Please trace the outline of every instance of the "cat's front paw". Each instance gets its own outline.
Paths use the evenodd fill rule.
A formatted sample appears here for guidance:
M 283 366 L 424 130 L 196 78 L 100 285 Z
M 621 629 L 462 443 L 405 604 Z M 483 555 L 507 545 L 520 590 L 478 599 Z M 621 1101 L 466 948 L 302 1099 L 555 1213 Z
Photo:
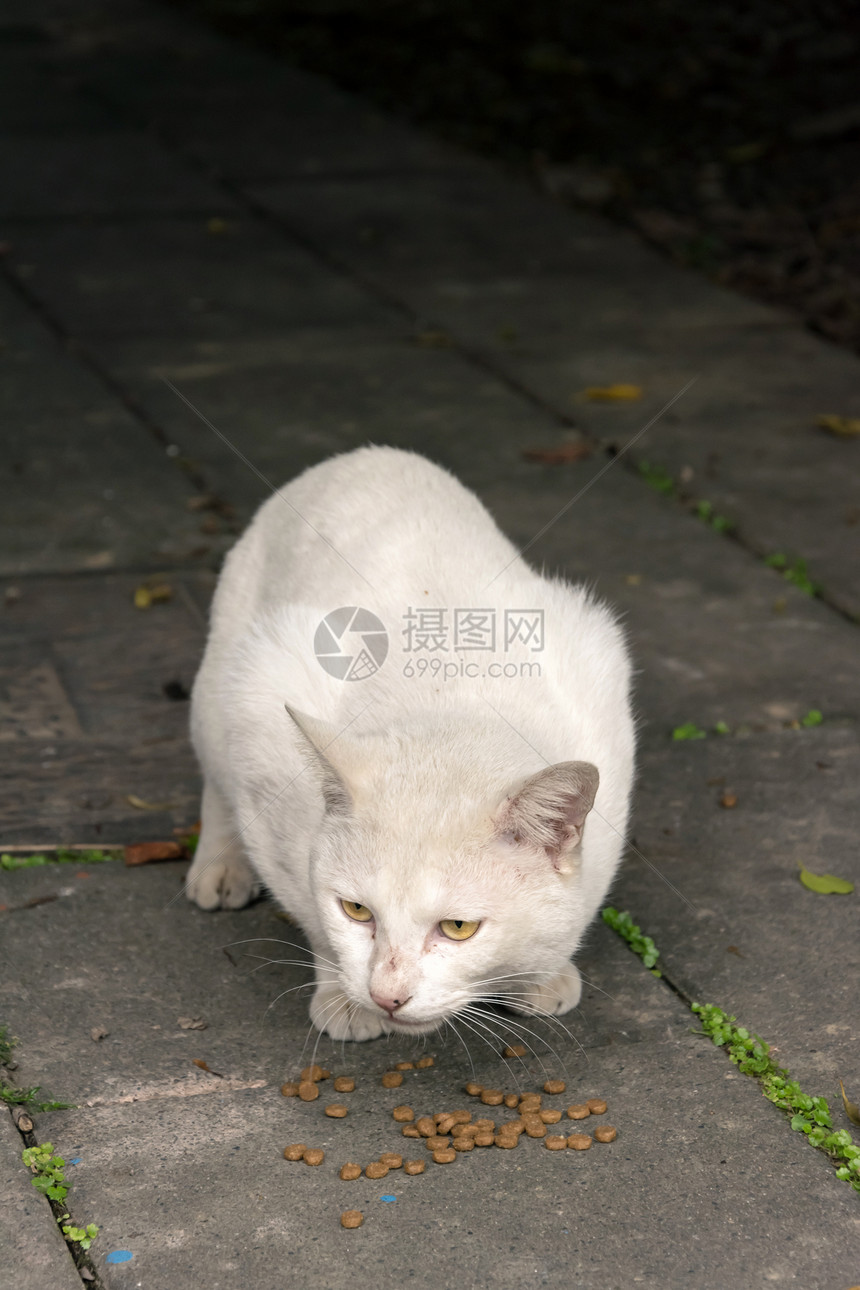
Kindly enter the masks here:
M 336 1040 L 350 1040 L 358 1042 L 376 1038 L 384 1032 L 384 1022 L 383 1018 L 356 1004 L 336 985 L 324 984 L 318 986 L 310 1006 L 311 1019 L 316 1027 Z
M 533 986 L 522 992 L 522 1005 L 513 1005 L 515 1011 L 528 1015 L 561 1015 L 575 1007 L 579 1002 L 582 990 L 582 983 L 578 969 L 571 963 L 559 974 L 548 982 Z
M 208 860 L 198 851 L 186 877 L 185 890 L 187 897 L 204 910 L 242 908 L 259 895 L 261 887 L 248 861 L 240 850 L 228 847 Z

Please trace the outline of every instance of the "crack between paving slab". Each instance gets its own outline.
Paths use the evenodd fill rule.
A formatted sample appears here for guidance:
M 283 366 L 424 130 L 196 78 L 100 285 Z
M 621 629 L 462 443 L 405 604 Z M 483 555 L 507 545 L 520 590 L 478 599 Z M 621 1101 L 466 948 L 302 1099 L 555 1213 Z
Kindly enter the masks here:
M 61 1203 L 45 1196 L 46 1201 L 57 1224 L 62 1239 L 83 1285 L 92 1290 L 107 1290 L 88 1251 L 73 1249 L 72 1244 L 62 1234 L 62 1218 L 68 1214 L 70 1226 L 79 1227 L 70 1207 L 65 1201 Z M 10 1116 L 15 1127 L 25 1147 L 33 1147 L 45 1145 L 39 1142 L 34 1128 L 26 1130 Z M 87 1278 L 82 1275 L 84 1269 L 90 1274 Z

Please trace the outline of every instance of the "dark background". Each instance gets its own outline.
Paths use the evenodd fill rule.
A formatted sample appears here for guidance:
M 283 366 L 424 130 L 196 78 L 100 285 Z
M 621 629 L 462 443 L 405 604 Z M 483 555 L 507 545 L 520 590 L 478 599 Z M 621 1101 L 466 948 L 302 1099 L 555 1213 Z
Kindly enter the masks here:
M 367 0 L 174 0 L 236 38 L 256 43 L 458 143 L 531 171 L 537 182 L 561 198 L 633 225 L 668 254 L 737 289 L 799 311 L 811 327 L 837 341 L 860 350 L 860 12 L 844 0 L 730 0 L 718 4 L 673 0 Z

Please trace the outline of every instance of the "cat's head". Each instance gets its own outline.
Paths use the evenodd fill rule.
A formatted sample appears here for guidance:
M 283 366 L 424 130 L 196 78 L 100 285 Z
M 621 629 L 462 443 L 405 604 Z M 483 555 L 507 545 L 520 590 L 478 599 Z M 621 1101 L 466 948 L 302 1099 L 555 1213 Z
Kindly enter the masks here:
M 325 803 L 325 815 L 311 856 L 318 913 L 335 956 L 340 987 L 355 1005 L 377 1012 L 386 1029 L 403 1033 L 428 1032 L 481 998 L 500 997 L 515 1006 L 527 1004 L 530 989 L 563 973 L 592 911 L 580 897 L 579 845 L 598 785 L 598 771 L 586 762 L 565 762 L 528 774 L 512 772 L 501 746 L 488 756 L 485 738 L 471 746 L 463 730 L 425 732 L 395 740 L 381 735 L 349 742 L 311 719 L 292 713 Z

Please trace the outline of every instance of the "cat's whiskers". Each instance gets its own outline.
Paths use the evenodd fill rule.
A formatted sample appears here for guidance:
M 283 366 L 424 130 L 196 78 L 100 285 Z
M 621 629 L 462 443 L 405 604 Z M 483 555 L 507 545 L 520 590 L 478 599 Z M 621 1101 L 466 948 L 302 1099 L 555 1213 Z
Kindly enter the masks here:
M 471 1053 L 466 1042 L 460 1034 L 452 1016 L 448 1016 L 443 1019 L 445 1025 L 451 1029 L 464 1049 L 468 1059 L 473 1080 L 475 1076 L 475 1068 Z
M 312 987 L 315 985 L 315 981 L 306 981 L 285 990 L 280 993 L 268 1004 L 263 1014 L 261 1025 L 265 1020 L 268 1013 L 277 1002 L 288 994 L 293 992 Z
M 305 953 L 309 956 L 307 964 L 312 965 L 318 962 L 329 966 L 335 970 L 339 970 L 339 965 L 333 961 L 313 951 L 308 947 L 299 943 L 287 941 L 281 938 L 269 937 L 254 937 L 228 943 L 220 948 L 225 949 L 244 944 L 259 942 L 271 942 L 284 945 Z
M 529 1010 L 528 1015 L 541 1020 L 558 1028 L 573 1043 L 578 1047 L 587 1060 L 586 1050 L 570 1029 L 555 1015 L 531 1003 L 525 1004 L 521 996 L 517 995 L 507 995 L 500 993 L 485 1001 L 490 1003 L 499 1002 L 502 1006 L 519 1008 L 527 1006 Z M 508 1018 L 509 1023 L 513 1026 L 523 1026 L 521 1022 Z M 507 1002 L 510 997 L 520 1001 L 512 1005 Z
M 507 1024 L 499 1018 L 493 1018 L 508 1032 L 521 1039 L 527 1034 L 546 1043 L 546 1040 L 528 1028 L 517 1023 Z M 470 1005 L 462 1011 L 467 1013 L 476 1025 L 482 1025 L 489 1033 L 493 1033 L 488 1021 L 487 1014 L 483 1012 L 476 1005 Z M 550 1078 L 550 1074 L 539 1054 L 526 1041 L 526 1045 L 537 1059 L 546 1078 Z M 546 1046 L 558 1063 L 561 1069 L 565 1071 L 564 1061 L 559 1054 L 548 1042 Z M 501 1040 L 498 1036 L 494 1036 L 497 1045 Z
M 306 961 L 295 959 L 271 959 L 260 955 L 246 954 L 242 957 L 263 960 L 258 965 L 244 974 L 240 979 L 246 979 L 268 965 L 292 965 L 310 968 L 314 966 Z M 336 979 L 338 974 L 333 968 L 317 966 L 315 970 L 317 974 L 328 973 Z

